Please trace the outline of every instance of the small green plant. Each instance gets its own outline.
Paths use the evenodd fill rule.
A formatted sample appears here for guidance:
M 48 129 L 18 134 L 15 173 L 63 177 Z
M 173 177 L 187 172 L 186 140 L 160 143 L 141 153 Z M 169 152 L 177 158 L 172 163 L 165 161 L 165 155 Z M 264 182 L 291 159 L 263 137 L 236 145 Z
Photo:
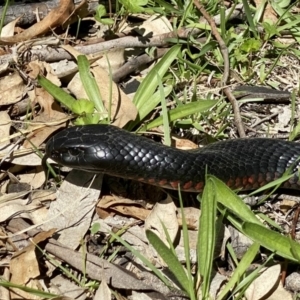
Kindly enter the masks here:
M 149 11 L 150 10 L 144 7 L 145 6 L 148 4 L 148 0 L 118 0 L 118 1 L 123 7 L 123 9 L 129 13 L 141 13 Z
M 97 124 L 100 119 L 100 115 L 104 120 L 106 116 L 107 118 L 107 113 L 102 101 L 100 92 L 97 84 L 89 69 L 89 65 L 88 61 L 86 57 L 81 55 L 82 56 L 78 56 L 78 65 L 80 77 L 82 81 L 85 90 L 90 100 L 85 99 L 81 99 L 77 100 L 69 94 L 59 87 L 55 85 L 44 77 L 39 76 L 38 80 L 41 86 L 45 88 L 51 95 L 68 109 L 75 115 L 75 119 L 74 124 L 79 125 L 93 124 Z
M 114 24 L 114 20 L 110 18 L 106 18 L 103 16 L 106 16 L 107 12 L 105 6 L 101 4 L 96 8 L 96 9 L 94 17 L 97 21 L 105 25 L 112 25 Z

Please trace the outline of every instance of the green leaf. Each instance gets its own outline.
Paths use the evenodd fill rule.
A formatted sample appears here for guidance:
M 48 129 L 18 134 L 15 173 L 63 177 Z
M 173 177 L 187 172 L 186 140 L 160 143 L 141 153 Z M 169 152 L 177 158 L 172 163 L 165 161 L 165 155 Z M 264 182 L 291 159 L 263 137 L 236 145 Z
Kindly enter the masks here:
M 169 117 L 170 122 L 172 122 L 193 114 L 203 112 L 208 110 L 215 106 L 218 102 L 217 100 L 198 100 L 200 101 L 188 103 L 184 105 L 176 107 L 177 108 L 168 111 Z M 141 131 L 145 131 L 159 126 L 163 124 L 163 118 L 164 117 L 160 116 L 149 123 L 144 125 L 140 130 Z
M 211 175 L 209 175 L 207 179 L 213 183 L 215 191 L 216 200 L 232 212 L 237 216 L 244 221 L 247 221 L 261 225 L 261 223 L 256 217 L 249 207 L 243 202 L 241 198 L 236 195 L 226 184 L 217 178 Z
M 244 43 L 241 44 L 240 49 L 246 53 L 254 52 L 260 50 L 261 46 L 262 46 L 262 42 L 259 40 L 252 38 L 244 40 Z
M 0 285 L 9 289 L 14 288 L 19 289 L 26 292 L 36 296 L 36 297 L 46 299 L 52 299 L 56 297 L 57 297 L 57 295 L 46 292 L 32 288 L 16 284 L 13 283 L 0 278 Z
M 92 224 L 91 229 L 91 234 L 93 234 L 93 235 L 99 232 L 101 225 L 100 227 L 100 223 L 94 222 L 96 223 Z
M 149 0 L 119 0 L 120 3 L 131 13 L 140 13 L 144 11 L 145 9 L 141 6 L 143 6 L 147 5 L 148 1 Z
M 93 102 L 90 101 L 85 99 L 80 99 L 73 103 L 72 107 L 72 111 L 77 114 L 79 115 L 83 114 L 87 114 L 95 112 L 94 111 L 94 106 Z
M 101 18 L 107 14 L 107 13 L 106 9 L 104 5 L 100 4 L 96 9 L 96 12 L 95 16 L 94 16 L 97 21 L 103 23 L 101 24 L 109 25 L 113 25 L 115 21 L 109 18 Z
M 292 240 L 288 237 L 284 236 L 261 225 L 256 224 L 248 222 L 245 222 L 242 227 L 243 232 L 249 237 L 262 246 L 270 250 L 275 252 L 275 253 L 293 261 L 300 262 L 299 258 L 300 256 L 300 244 Z
M 100 112 L 103 116 L 103 114 L 107 113 L 102 101 L 102 98 L 96 81 L 92 74 L 91 75 L 88 59 L 83 55 L 79 55 L 77 59 L 78 59 L 78 67 L 81 80 L 86 93 L 88 96 L 89 100 L 93 102 L 98 112 Z
M 107 12 L 106 13 L 106 9 L 104 5 L 100 4 L 101 5 L 98 5 L 96 9 L 96 13 L 97 17 L 99 17 L 101 20 L 101 17 L 105 16 Z
M 249 5 L 249 1 L 245 0 L 242 0 L 243 5 L 243 9 L 245 10 L 246 17 L 249 24 L 249 26 L 255 37 L 258 37 L 259 35 L 257 29 L 257 28 L 254 23 L 253 15 Z
M 245 273 L 255 258 L 258 252 L 260 246 L 259 243 L 253 243 L 244 255 L 240 262 L 235 269 L 228 282 L 222 290 L 220 294 L 218 296 L 217 300 L 225 299 L 225 297 L 230 290 L 241 280 L 241 275 Z
M 144 79 L 137 90 L 133 99 L 133 102 L 136 106 L 138 110 L 145 105 L 158 87 L 157 74 L 161 79 L 169 69 L 170 66 L 174 60 L 177 56 L 180 50 L 180 46 L 174 45 L 163 57 L 151 70 Z
M 99 21 L 103 24 L 106 25 L 113 25 L 114 24 L 114 20 L 109 18 L 103 18 Z
M 199 270 L 202 280 L 202 299 L 209 299 L 209 293 L 210 281 L 212 270 L 213 261 L 216 235 L 216 228 L 215 224 L 217 208 L 216 201 L 216 194 L 214 188 L 214 184 L 213 179 L 209 178 L 206 183 L 203 193 L 201 204 L 201 208 L 200 227 L 199 232 L 197 252 L 198 258 Z
M 98 114 L 88 114 L 86 115 L 77 117 L 75 121 L 74 122 L 75 125 L 82 125 L 97 124 L 99 123 L 99 119 L 100 119 Z
M 175 276 L 178 282 L 182 287 L 186 293 L 189 293 L 189 280 L 183 267 L 176 256 L 173 253 L 159 238 L 156 234 L 149 230 L 146 230 L 146 235 L 149 241 L 161 257 L 163 260 L 168 266 L 173 275 Z
M 72 111 L 72 107 L 77 100 L 71 96 L 61 88 L 57 86 L 47 79 L 46 78 L 39 75 L 38 77 L 38 81 L 41 86 L 51 95 L 58 101 Z
M 145 104 L 139 108 L 138 114 L 138 118 L 134 121 L 130 123 L 127 127 L 128 131 L 129 130 L 133 128 L 137 125 L 158 105 L 161 101 L 161 91 L 158 90 L 149 98 L 147 102 L 143 103 Z M 166 86 L 164 89 L 164 99 L 170 94 L 173 89 L 173 87 L 171 86 Z

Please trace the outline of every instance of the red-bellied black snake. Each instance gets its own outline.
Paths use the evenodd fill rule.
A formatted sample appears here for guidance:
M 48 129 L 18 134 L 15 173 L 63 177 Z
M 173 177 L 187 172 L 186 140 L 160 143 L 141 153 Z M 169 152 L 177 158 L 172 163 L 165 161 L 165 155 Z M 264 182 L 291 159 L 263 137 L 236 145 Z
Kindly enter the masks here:
M 68 128 L 61 131 L 47 141 L 45 159 L 49 157 L 59 164 L 73 168 L 97 173 L 101 172 L 120 177 L 137 180 L 167 188 L 177 189 L 179 184 L 182 191 L 202 191 L 206 174 L 213 174 L 232 188 L 246 190 L 256 189 L 280 177 L 288 170 L 292 171 L 293 176 L 283 184 L 283 188 L 300 189 L 298 174 L 300 151 L 300 143 L 265 138 L 239 139 L 217 142 L 202 148 L 190 150 L 181 150 L 162 145 L 144 137 L 141 137 L 110 125 L 87 125 Z

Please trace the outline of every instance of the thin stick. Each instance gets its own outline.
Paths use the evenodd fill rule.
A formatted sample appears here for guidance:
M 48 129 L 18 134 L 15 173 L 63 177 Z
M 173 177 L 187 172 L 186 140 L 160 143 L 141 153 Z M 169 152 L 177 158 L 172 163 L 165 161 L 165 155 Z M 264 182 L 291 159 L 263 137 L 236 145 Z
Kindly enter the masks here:
M 214 21 L 205 9 L 203 5 L 197 0 L 193 0 L 195 5 L 202 14 L 210 26 L 212 33 L 216 39 L 220 47 L 224 62 L 224 71 L 221 83 L 223 87 L 226 85 L 229 77 L 229 70 L 230 66 L 229 61 L 228 49 L 225 43 L 221 37 L 218 31 Z M 239 137 L 246 137 L 242 120 L 240 113 L 239 106 L 237 101 L 228 87 L 226 87 L 223 89 L 233 108 L 235 124 L 239 133 Z

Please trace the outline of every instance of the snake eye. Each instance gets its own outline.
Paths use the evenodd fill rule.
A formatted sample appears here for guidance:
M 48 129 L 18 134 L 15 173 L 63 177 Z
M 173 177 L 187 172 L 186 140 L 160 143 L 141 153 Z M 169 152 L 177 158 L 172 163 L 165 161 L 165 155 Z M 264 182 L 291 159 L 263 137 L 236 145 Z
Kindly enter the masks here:
M 71 156 L 78 156 L 82 153 L 82 149 L 80 148 L 70 148 L 69 147 L 68 152 Z

